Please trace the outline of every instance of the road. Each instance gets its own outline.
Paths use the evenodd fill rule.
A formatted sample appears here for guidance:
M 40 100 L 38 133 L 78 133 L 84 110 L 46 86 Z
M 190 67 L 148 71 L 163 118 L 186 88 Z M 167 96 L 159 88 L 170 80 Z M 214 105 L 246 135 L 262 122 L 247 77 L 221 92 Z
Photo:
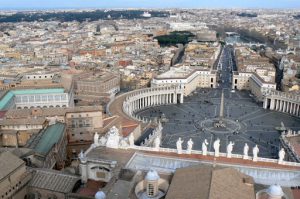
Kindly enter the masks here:
M 218 66 L 219 76 L 219 88 L 226 89 L 231 89 L 232 79 L 232 71 L 234 71 L 236 70 L 236 66 L 234 56 L 234 52 L 232 47 L 228 46 L 226 46 L 223 50 L 221 54 Z

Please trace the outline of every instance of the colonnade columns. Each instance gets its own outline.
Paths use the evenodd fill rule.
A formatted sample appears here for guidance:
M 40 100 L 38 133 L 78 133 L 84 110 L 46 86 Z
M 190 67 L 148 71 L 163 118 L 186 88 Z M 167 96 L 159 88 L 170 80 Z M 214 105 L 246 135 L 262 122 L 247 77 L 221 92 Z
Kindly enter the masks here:
M 293 113 L 294 104 L 292 103 L 288 103 L 290 104 L 289 111 L 290 114 L 294 114 Z
M 184 98 L 183 94 L 180 94 L 180 103 L 183 103 L 183 96 Z
M 267 109 L 268 105 L 268 98 L 266 98 L 264 99 L 263 108 L 266 109 Z
M 275 109 L 278 111 L 279 110 L 280 100 L 277 99 L 276 101 L 276 105 Z
M 177 104 L 177 93 L 172 94 L 174 95 L 173 98 L 173 103 L 176 104 Z
M 270 106 L 270 110 L 274 110 L 275 102 L 275 100 L 273 99 L 271 99 Z
M 285 112 L 286 110 L 286 102 L 284 100 L 283 104 L 283 108 L 282 112 Z

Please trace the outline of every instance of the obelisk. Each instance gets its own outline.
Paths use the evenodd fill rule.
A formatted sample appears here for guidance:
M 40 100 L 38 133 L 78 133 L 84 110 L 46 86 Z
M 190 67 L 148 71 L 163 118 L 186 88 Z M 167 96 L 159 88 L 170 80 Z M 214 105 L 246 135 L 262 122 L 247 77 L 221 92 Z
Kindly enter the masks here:
M 222 90 L 221 100 L 220 107 L 220 114 L 219 115 L 220 119 L 223 119 L 224 115 L 224 91 Z

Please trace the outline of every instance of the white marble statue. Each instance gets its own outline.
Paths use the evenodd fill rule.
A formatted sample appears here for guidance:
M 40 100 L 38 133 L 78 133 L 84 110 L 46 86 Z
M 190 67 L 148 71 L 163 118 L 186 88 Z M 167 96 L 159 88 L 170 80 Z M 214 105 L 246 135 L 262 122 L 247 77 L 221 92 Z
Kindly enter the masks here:
M 160 132 L 162 132 L 163 127 L 162 126 L 161 121 L 159 119 L 158 124 L 157 131 Z
M 187 152 L 185 153 L 190 154 L 191 154 L 192 148 L 194 143 L 191 138 L 190 138 L 187 143 Z
M 232 156 L 232 152 L 234 144 L 231 140 L 227 146 L 227 158 L 231 158 Z
M 253 161 L 256 162 L 258 157 L 259 149 L 257 145 L 255 145 L 255 147 L 253 149 Z
M 96 132 L 95 131 L 94 138 L 94 145 L 97 146 L 99 145 L 99 134 Z
M 218 137 L 218 139 L 214 141 L 213 145 L 215 153 L 215 157 L 219 157 L 219 152 L 220 144 L 220 140 Z
M 156 136 L 156 138 L 154 140 L 154 146 L 155 150 L 159 151 L 161 141 L 160 136 Z
M 243 151 L 243 159 L 248 159 L 248 155 L 249 147 L 247 143 L 245 143 Z
M 283 163 L 285 156 L 285 152 L 284 148 L 280 148 L 282 149 L 279 151 L 279 159 L 278 163 L 281 164 Z
M 99 141 L 99 143 L 101 146 L 105 146 L 107 141 L 106 137 L 104 136 L 102 136 Z
M 121 141 L 119 143 L 119 147 L 127 149 L 129 146 L 128 142 L 129 142 L 127 138 L 125 138 L 121 139 Z
M 182 145 L 183 141 L 180 136 L 176 143 L 177 151 L 178 154 L 182 154 Z
M 202 153 L 205 157 L 207 154 L 207 147 L 208 143 L 206 139 L 205 139 L 203 143 L 202 144 Z
M 107 138 L 106 147 L 111 148 L 117 148 L 115 149 L 119 148 L 119 146 L 120 138 L 119 131 L 114 125 L 109 131 L 107 134 Z
M 134 137 L 133 133 L 130 133 L 129 137 L 128 138 L 130 147 L 133 147 L 134 145 Z
M 79 159 L 81 163 L 86 163 L 87 159 L 85 154 L 82 149 L 79 155 Z

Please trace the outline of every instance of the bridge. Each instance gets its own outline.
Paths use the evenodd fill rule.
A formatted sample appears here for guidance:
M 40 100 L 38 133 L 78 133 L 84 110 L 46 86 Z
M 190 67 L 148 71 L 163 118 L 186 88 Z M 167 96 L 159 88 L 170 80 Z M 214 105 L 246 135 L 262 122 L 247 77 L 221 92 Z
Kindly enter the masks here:
M 227 45 L 231 45 L 234 46 L 232 45 L 241 46 L 256 47 L 266 47 L 266 44 L 259 43 L 255 43 L 249 42 L 251 43 L 239 42 L 226 42 Z

